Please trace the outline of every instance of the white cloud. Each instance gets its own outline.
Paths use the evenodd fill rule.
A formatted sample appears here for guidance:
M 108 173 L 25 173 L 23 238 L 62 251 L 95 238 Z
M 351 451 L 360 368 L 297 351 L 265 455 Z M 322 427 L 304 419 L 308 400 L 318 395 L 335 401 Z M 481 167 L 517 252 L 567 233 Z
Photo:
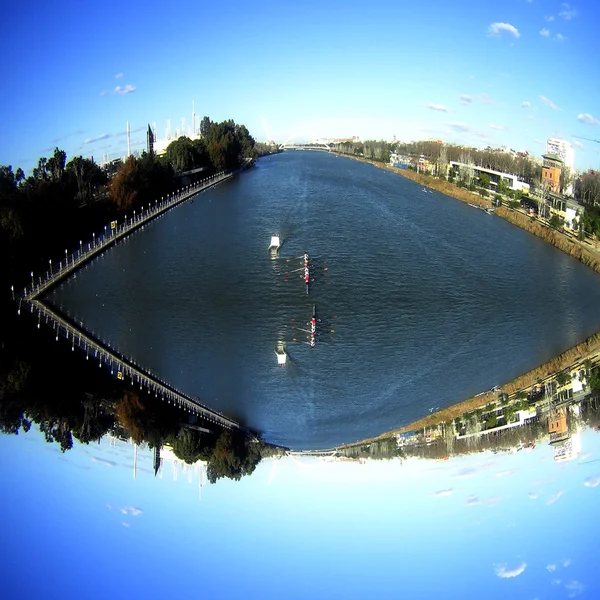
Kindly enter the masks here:
M 560 585 L 563 582 L 559 579 L 554 579 L 551 581 L 551 585 L 556 586 Z
M 559 491 L 548 499 L 546 503 L 548 505 L 550 505 L 556 502 L 560 497 L 564 495 L 565 491 L 563 490 L 559 490 Z
M 544 37 L 548 37 L 550 36 L 550 32 L 548 29 L 544 28 L 540 31 L 540 35 Z
M 512 568 L 507 568 L 507 564 L 494 565 L 495 572 L 498 577 L 503 578 L 512 578 L 516 577 L 524 572 L 526 568 L 527 564 L 523 561 L 522 563 Z
M 600 483 L 600 474 L 595 476 L 589 477 L 584 480 L 584 485 L 588 487 L 597 487 Z
M 583 593 L 585 588 L 583 584 L 576 580 L 575 580 L 565 585 L 565 589 L 569 591 L 568 597 L 573 598 Z
M 517 28 L 512 25 L 508 23 L 498 22 L 493 22 L 488 28 L 488 36 L 499 36 L 502 31 L 512 34 L 514 37 L 519 38 L 520 34 Z
M 531 102 L 527 101 L 525 101 L 521 104 L 521 108 L 522 107 L 526 108 L 531 107 Z
M 430 494 L 431 496 L 436 497 L 442 497 L 451 495 L 454 491 L 454 490 L 455 489 L 451 488 L 450 489 L 446 489 L 437 491 Z
M 471 496 L 468 496 L 465 502 L 465 505 L 469 506 L 473 506 L 481 504 L 480 503 L 480 501 L 478 497 L 474 495 L 469 495 Z
M 429 109 L 444 112 L 448 112 L 446 107 L 443 105 L 431 103 L 427 103 L 429 104 L 424 104 L 423 106 Z
M 135 86 L 131 85 L 132 84 L 128 84 L 124 86 L 116 86 L 114 89 L 114 93 L 121 95 L 123 95 L 134 92 L 136 90 Z
M 570 20 L 578 15 L 578 11 L 573 7 L 572 7 L 567 3 L 562 3 L 561 6 L 562 10 L 558 13 L 560 17 L 566 20 Z
M 546 22 L 553 22 L 555 19 L 556 18 L 552 15 L 548 15 L 550 16 L 545 16 L 544 18 Z
M 554 110 L 559 110 L 557 106 L 545 96 L 541 95 L 540 97 L 540 101 L 544 104 L 545 104 Z
M 111 504 L 107 503 L 106 506 L 106 507 L 108 510 L 112 510 L 112 508 L 113 508 Z
M 538 495 L 535 493 L 531 493 L 531 491 L 528 495 L 529 498 L 532 499 L 537 499 Z
M 473 97 L 465 94 L 463 94 L 459 96 L 459 100 L 461 105 L 470 105 L 473 101 Z
M 111 135 L 106 133 L 99 136 L 90 138 L 86 138 L 84 141 L 84 144 L 89 144 L 106 139 L 110 137 L 110 136 Z M 101 460 L 98 460 L 94 462 L 101 462 Z M 94 458 L 91 459 L 94 460 Z
M 131 523 L 127 522 L 121 522 L 122 526 L 126 528 L 130 528 L 131 527 Z
M 494 506 L 496 505 L 503 500 L 503 496 L 492 496 L 494 497 L 487 498 L 485 502 L 487 506 Z
M 580 122 L 585 123 L 591 125 L 595 125 L 600 126 L 600 121 L 588 113 L 578 114 L 577 118 Z
M 470 131 L 470 127 L 466 124 L 455 122 L 444 122 L 444 124 L 456 131 L 462 132 L 466 132 Z M 475 474 L 474 469 L 472 473 L 466 470 L 462 474 L 460 473 L 454 477 L 462 478 L 467 477 Z
M 552 572 L 553 572 L 557 569 L 557 565 L 553 563 L 546 565 L 546 567 L 547 571 Z
M 480 94 L 477 96 L 477 100 L 483 103 L 489 104 L 493 104 L 496 102 L 495 101 L 492 97 L 487 94 L 483 93 L 484 94 Z
M 491 128 L 497 130 L 507 131 L 508 129 L 507 127 L 503 125 L 499 125 L 491 123 L 489 126 Z M 510 471 L 502 471 L 497 473 L 495 477 L 500 477 L 507 474 L 511 474 L 514 473 L 514 470 Z
M 562 34 L 558 33 L 559 34 L 556 34 L 554 39 L 557 41 L 561 42 L 565 40 L 566 38 Z
M 129 514 L 133 516 L 137 516 L 143 512 L 141 509 L 132 506 L 129 506 L 121 508 L 121 512 L 124 514 Z
M 123 73 L 119 73 L 115 75 L 116 80 L 117 79 L 119 79 L 123 78 L 124 74 Z
M 565 569 L 566 568 L 571 565 L 571 559 L 564 559 L 562 563 L 562 565 Z

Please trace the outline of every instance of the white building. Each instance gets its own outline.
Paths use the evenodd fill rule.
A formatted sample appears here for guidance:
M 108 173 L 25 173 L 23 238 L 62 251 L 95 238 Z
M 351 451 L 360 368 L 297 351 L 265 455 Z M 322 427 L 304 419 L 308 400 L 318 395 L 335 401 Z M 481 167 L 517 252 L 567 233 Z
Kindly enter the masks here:
M 556 138 L 552 138 L 546 141 L 546 154 L 557 154 L 562 160 L 565 166 L 572 170 L 574 167 L 574 150 L 572 146 L 568 141 Z
M 473 165 L 468 165 L 455 161 L 450 161 L 449 168 L 456 176 L 460 171 L 461 167 L 467 167 L 472 170 L 475 177 L 478 177 L 482 174 L 487 174 L 490 179 L 490 183 L 492 191 L 496 190 L 500 179 L 503 179 L 510 189 L 520 191 L 529 192 L 530 187 L 527 183 L 520 181 L 516 175 L 509 173 L 502 172 Z

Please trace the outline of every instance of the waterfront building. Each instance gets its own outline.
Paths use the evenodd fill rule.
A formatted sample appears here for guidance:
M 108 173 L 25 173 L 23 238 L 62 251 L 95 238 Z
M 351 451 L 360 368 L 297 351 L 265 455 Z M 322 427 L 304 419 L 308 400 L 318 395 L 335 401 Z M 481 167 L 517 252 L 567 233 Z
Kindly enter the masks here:
M 570 437 L 567 419 L 567 409 L 563 406 L 552 411 L 548 420 L 548 430 L 550 437 L 550 445 L 559 444 L 565 441 Z
M 564 164 L 559 155 L 551 153 L 543 155 L 542 180 L 543 187 L 554 194 L 560 194 L 560 182 L 562 169 Z
M 555 214 L 564 219 L 565 228 L 574 229 L 574 223 L 580 218 L 584 211 L 584 207 L 573 199 L 565 197 L 555 193 L 549 192 L 543 202 L 546 208 L 543 212 L 548 219 Z
M 491 190 L 495 191 L 500 180 L 504 180 L 510 189 L 524 192 L 528 192 L 530 188 L 529 184 L 519 180 L 518 176 L 514 174 L 502 172 L 473 165 L 468 165 L 455 161 L 450 161 L 449 168 L 457 177 L 461 168 L 471 168 L 475 177 L 479 178 L 481 174 L 485 174 L 489 176 L 490 180 Z

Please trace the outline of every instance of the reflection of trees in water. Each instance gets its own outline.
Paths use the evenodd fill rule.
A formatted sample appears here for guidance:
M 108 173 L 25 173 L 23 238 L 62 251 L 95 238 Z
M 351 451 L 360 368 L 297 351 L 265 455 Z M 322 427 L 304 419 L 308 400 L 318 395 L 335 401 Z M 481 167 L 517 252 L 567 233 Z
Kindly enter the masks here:
M 98 441 L 108 433 L 154 448 L 169 444 L 179 458 L 191 464 L 199 460 L 207 461 L 208 479 L 214 483 L 218 478 L 226 477 L 237 480 L 253 472 L 263 456 L 278 452 L 258 437 L 241 430 L 229 431 L 190 415 L 185 411 L 121 383 L 92 361 L 87 361 L 50 337 L 50 332 L 36 331 L 33 337 L 27 325 L 20 325 L 24 333 L 21 343 L 11 340 L 0 348 L 0 431 L 6 434 L 16 434 L 29 431 L 33 422 L 37 425 L 48 443 L 57 443 L 63 452 L 72 448 L 74 439 L 84 444 Z
M 587 397 L 586 397 L 581 404 L 581 418 L 587 425 L 597 430 L 600 430 L 600 391 L 596 391 Z

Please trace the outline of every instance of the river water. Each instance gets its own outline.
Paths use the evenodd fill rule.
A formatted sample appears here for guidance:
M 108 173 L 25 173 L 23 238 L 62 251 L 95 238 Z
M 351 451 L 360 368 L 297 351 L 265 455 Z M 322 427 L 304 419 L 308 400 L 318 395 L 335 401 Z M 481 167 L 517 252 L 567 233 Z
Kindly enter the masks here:
M 292 151 L 260 160 L 257 167 L 175 209 L 107 252 L 52 292 L 48 299 L 65 313 L 84 322 L 87 328 L 175 387 L 263 432 L 267 441 L 303 449 L 328 447 L 382 433 L 511 379 L 600 330 L 600 276 L 539 239 L 491 215 L 435 192 L 426 194 L 416 183 L 366 164 L 324 153 Z M 306 250 L 314 259 L 314 279 L 307 297 L 296 258 Z M 315 304 L 320 323 L 317 345 L 311 350 L 304 329 Z M 275 231 L 285 239 L 279 259 L 273 260 L 266 249 Z M 274 351 L 277 340 L 286 341 L 291 363 L 279 368 Z

